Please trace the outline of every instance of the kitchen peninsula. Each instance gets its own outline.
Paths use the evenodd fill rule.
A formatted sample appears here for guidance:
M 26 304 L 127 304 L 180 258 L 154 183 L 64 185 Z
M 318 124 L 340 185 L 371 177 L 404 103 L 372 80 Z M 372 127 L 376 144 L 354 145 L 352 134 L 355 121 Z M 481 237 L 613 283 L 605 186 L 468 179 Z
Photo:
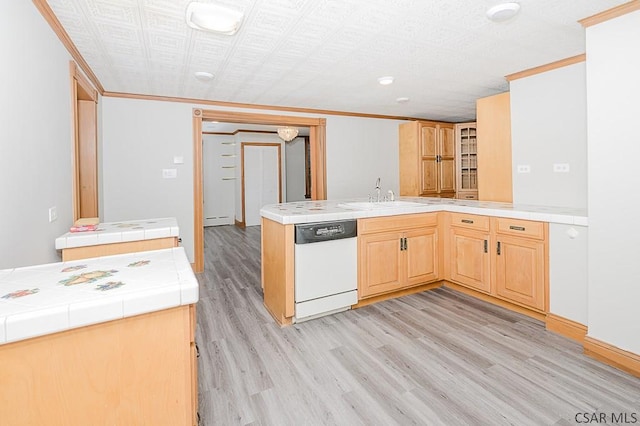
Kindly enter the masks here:
M 197 389 L 197 371 L 195 341 L 195 305 L 198 300 L 198 285 L 183 247 L 172 248 L 4 270 L 0 270 L 0 416 L 6 424 L 157 424 L 196 425 Z
M 549 310 L 549 248 L 548 227 L 550 223 L 587 227 L 586 210 L 520 205 L 505 203 L 418 197 L 403 198 L 399 201 L 386 203 L 368 203 L 361 200 L 335 201 L 315 201 L 270 205 L 262 208 L 262 279 L 265 306 L 279 324 L 288 325 L 295 321 L 295 278 L 294 233 L 296 224 L 346 220 L 357 220 L 358 248 L 358 303 L 352 306 L 357 307 L 392 297 L 446 285 L 455 289 L 539 319 L 544 320 Z
M 94 257 L 128 253 L 169 248 L 178 246 L 179 228 L 175 217 L 166 218 L 148 219 L 103 223 L 99 223 L 96 231 L 72 232 L 67 233 L 55 239 L 55 248 L 62 251 L 62 260 L 67 261 Z

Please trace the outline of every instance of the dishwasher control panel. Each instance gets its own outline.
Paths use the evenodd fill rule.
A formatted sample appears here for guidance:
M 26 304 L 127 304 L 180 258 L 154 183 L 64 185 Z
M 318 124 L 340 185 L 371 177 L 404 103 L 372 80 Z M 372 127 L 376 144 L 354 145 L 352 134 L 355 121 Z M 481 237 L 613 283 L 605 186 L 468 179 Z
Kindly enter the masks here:
M 357 220 L 345 220 L 347 221 L 331 222 L 324 222 L 295 225 L 295 244 L 305 244 L 348 238 L 352 238 L 357 236 Z

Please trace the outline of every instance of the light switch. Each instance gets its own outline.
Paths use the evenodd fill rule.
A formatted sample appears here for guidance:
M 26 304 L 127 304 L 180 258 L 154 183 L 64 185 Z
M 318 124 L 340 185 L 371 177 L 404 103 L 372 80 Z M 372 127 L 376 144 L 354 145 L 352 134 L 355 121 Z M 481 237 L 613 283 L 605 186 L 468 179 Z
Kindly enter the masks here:
M 177 176 L 177 169 L 163 169 L 162 172 L 162 177 L 165 179 L 169 179 L 176 178 Z
M 174 156 L 173 161 L 174 164 L 184 164 L 184 157 L 182 156 Z
M 553 171 L 556 173 L 568 173 L 570 170 L 570 165 L 567 163 L 554 163 L 553 166 Z
M 517 172 L 520 173 L 530 173 L 530 165 L 517 165 Z
M 57 220 L 57 208 L 54 206 L 48 209 L 49 222 L 53 222 L 53 221 Z

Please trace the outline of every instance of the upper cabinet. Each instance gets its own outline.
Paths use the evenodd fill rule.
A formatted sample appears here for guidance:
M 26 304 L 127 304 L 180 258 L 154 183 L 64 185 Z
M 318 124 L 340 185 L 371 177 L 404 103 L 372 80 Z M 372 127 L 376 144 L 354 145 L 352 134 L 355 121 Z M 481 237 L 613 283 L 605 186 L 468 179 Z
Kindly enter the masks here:
M 501 94 L 495 95 L 477 100 L 477 165 L 481 172 L 478 176 L 478 200 L 487 201 L 512 202 L 512 165 L 511 142 L 510 97 L 509 91 Z
M 455 141 L 453 124 L 415 121 L 399 125 L 400 181 L 400 195 L 409 196 L 454 197 L 456 186 Z
M 456 198 L 463 199 L 478 199 L 478 177 L 477 154 L 476 122 L 471 123 L 466 123 L 456 124 L 455 127 L 457 170 L 457 176 L 456 180 L 457 184 Z

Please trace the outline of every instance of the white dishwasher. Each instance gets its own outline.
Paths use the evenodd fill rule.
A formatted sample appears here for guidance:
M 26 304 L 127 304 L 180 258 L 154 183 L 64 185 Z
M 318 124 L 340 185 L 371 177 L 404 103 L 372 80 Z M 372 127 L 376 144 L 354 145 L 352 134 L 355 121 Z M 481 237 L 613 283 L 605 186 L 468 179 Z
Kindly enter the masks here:
M 358 302 L 357 289 L 357 220 L 345 220 L 341 221 L 302 224 L 295 226 L 295 250 L 294 254 L 295 284 L 295 308 L 294 323 L 349 309 L 354 304 Z

